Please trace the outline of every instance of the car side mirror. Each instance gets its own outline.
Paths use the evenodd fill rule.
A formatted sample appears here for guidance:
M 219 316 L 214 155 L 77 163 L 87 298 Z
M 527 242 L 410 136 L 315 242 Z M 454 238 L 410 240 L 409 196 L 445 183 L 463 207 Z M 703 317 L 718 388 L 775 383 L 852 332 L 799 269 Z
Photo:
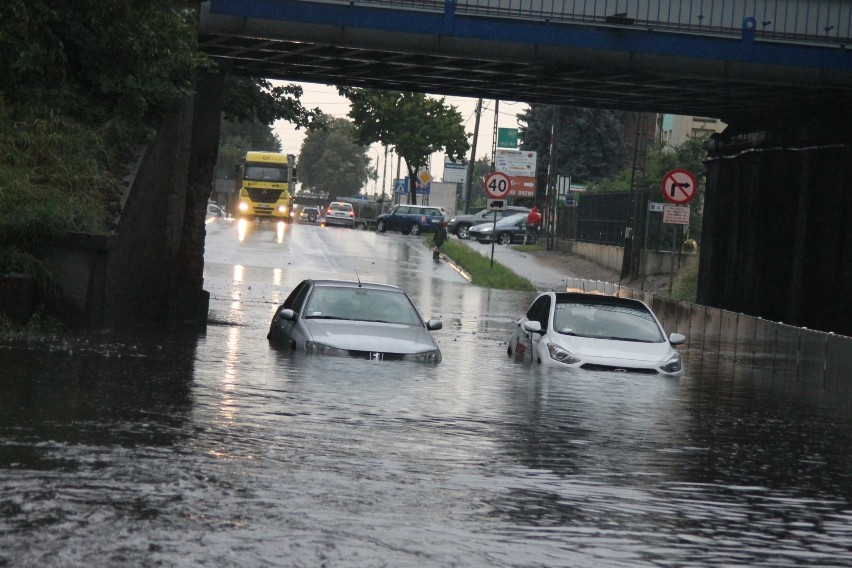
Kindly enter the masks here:
M 682 344 L 686 341 L 686 337 L 682 334 L 678 333 L 672 333 L 669 338 L 669 342 L 673 345 L 678 345 Z
M 294 310 L 287 308 L 279 310 L 279 316 L 283 319 L 292 321 L 296 319 L 296 315 Z
M 528 321 L 524 322 L 523 327 L 524 330 L 530 333 L 542 333 L 541 322 L 533 320 Z
M 427 321 L 426 328 L 430 331 L 434 331 L 442 329 L 443 325 L 441 320 L 435 319 L 431 319 Z

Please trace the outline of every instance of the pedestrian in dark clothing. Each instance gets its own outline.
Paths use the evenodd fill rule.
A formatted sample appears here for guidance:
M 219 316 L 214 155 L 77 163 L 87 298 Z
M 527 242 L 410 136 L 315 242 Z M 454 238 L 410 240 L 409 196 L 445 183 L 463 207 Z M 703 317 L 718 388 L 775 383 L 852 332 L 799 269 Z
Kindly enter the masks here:
M 437 227 L 434 235 L 433 240 L 435 247 L 433 253 L 433 260 L 439 260 L 440 256 L 440 251 L 448 236 L 447 229 L 447 223 L 443 223 Z

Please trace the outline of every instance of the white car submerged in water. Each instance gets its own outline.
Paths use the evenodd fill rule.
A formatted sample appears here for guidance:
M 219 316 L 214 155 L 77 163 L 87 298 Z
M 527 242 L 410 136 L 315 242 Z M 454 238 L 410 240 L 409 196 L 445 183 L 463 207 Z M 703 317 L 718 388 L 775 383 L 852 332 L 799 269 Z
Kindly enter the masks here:
M 602 295 L 566 292 L 547 292 L 538 296 L 524 316 L 518 321 L 509 342 L 508 355 L 518 360 L 530 364 L 655 375 L 681 376 L 684 372 L 684 366 L 674 346 L 684 343 L 686 339 L 682 334 L 674 333 L 667 337 L 659 321 L 647 305 L 637 300 Z

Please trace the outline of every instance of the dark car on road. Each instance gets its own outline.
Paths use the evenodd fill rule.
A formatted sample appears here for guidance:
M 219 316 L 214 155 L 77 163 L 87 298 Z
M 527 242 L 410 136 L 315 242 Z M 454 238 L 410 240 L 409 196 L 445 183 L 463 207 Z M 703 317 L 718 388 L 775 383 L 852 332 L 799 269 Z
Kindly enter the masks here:
M 528 213 L 522 212 L 509 216 L 497 221 L 496 226 L 493 222 L 488 222 L 471 227 L 470 232 L 470 238 L 484 244 L 489 243 L 493 241 L 502 245 L 515 244 L 522 244 L 526 235 L 527 227 L 526 221 Z M 534 234 L 527 244 L 534 244 L 537 239 Z
M 472 226 L 491 221 L 493 222 L 495 211 L 486 209 L 476 213 L 464 215 L 457 215 L 452 217 L 449 222 L 448 228 L 448 232 L 455 235 L 461 239 L 466 239 L 470 238 L 469 231 Z M 500 210 L 496 211 L 498 221 L 502 218 L 522 212 L 530 212 L 529 208 L 517 206 L 509 206 L 504 210 Z
M 378 232 L 393 231 L 398 231 L 404 234 L 418 235 L 424 232 L 433 232 L 441 225 L 447 221 L 445 212 L 441 207 L 417 205 L 397 205 L 388 212 L 378 216 L 376 220 L 376 228 Z

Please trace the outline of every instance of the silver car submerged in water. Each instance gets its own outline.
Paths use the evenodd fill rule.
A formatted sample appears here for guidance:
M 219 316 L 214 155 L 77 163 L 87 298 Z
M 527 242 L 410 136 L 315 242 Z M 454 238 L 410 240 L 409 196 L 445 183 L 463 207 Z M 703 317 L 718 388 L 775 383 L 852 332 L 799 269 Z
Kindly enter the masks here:
M 307 353 L 344 356 L 377 360 L 398 360 L 440 364 L 442 357 L 437 344 L 430 332 L 441 329 L 442 321 L 435 319 L 424 321 L 409 298 L 402 289 L 392 285 L 343 280 L 316 280 L 309 279 L 301 282 L 291 293 L 273 317 L 267 337 L 271 344 Z

